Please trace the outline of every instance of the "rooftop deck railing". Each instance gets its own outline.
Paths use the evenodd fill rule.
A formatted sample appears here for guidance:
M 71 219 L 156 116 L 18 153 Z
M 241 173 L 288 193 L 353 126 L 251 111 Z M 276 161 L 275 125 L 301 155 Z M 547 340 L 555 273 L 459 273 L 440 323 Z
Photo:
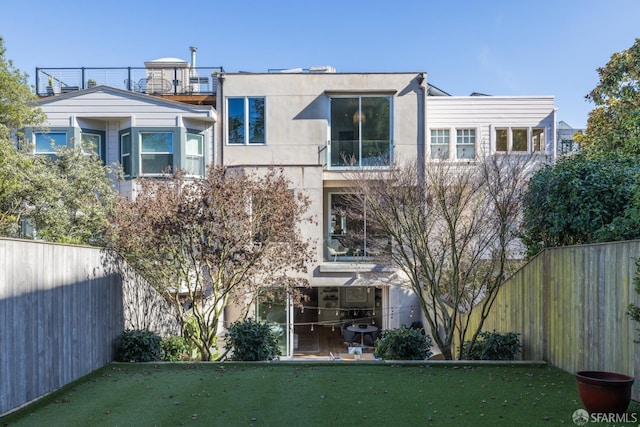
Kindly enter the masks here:
M 157 68 L 135 67 L 111 67 L 105 68 L 82 67 L 78 68 L 36 68 L 35 86 L 37 95 L 42 96 L 53 96 L 88 88 L 99 85 L 104 85 L 120 89 L 141 93 L 163 95 L 215 95 L 217 88 L 217 74 L 224 72 L 223 67 L 169 67 Z

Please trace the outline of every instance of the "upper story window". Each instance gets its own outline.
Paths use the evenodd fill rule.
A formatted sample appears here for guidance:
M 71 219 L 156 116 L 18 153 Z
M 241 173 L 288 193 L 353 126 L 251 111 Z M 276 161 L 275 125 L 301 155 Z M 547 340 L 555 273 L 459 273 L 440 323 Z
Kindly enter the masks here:
M 184 169 L 187 171 L 187 174 L 200 176 L 204 175 L 204 156 L 203 151 L 204 139 L 203 135 L 192 133 L 186 133 L 186 143 L 185 152 L 186 156 Z
M 159 175 L 164 173 L 173 166 L 173 132 L 140 132 L 140 175 Z
M 512 127 L 514 128 L 496 128 L 496 152 L 519 152 L 523 153 L 528 152 L 544 152 L 546 140 L 544 128 Z
M 459 159 L 475 159 L 476 147 L 476 129 L 456 129 L 456 157 Z
M 81 134 L 81 145 L 83 153 L 90 156 L 96 156 L 101 158 L 102 146 L 102 137 L 100 134 L 85 132 L 83 131 Z
M 149 128 L 141 129 L 133 127 L 120 131 L 120 162 L 125 178 L 164 176 L 165 174 L 173 172 L 174 168 L 181 168 L 188 176 L 204 176 L 205 170 L 206 135 L 195 129 L 188 129 L 183 133 L 181 128 Z
M 228 144 L 265 144 L 265 97 L 245 97 L 241 98 L 227 98 L 228 121 L 227 125 L 228 131 Z
M 331 128 L 330 137 L 329 154 L 331 167 L 353 167 L 386 166 L 390 165 L 392 152 L 391 119 L 391 96 L 362 96 L 344 97 L 332 97 L 330 101 L 330 124 Z
M 450 132 L 449 129 L 431 129 L 431 159 L 448 159 L 449 157 Z
M 37 154 L 56 154 L 57 147 L 63 147 L 67 146 L 67 132 L 52 132 L 48 133 L 38 132 L 34 132 L 35 146 L 33 151 Z
M 131 151 L 132 146 L 131 143 L 131 134 L 127 132 L 122 134 L 120 138 L 120 162 L 123 169 L 123 173 L 125 177 L 130 177 L 132 172 Z
M 459 128 L 457 129 L 431 129 L 431 142 L 430 146 L 432 159 L 448 160 L 449 159 L 462 159 L 471 160 L 475 159 L 476 151 L 476 128 Z M 455 145 L 452 144 L 453 142 L 450 136 L 453 132 L 455 135 Z

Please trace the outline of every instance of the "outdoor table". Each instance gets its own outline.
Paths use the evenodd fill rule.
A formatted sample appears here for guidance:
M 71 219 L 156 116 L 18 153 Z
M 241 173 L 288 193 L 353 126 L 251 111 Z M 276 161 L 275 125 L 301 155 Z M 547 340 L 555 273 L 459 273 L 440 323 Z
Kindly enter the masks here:
M 364 341 L 363 341 L 365 332 L 366 333 L 371 333 L 376 331 L 379 329 L 375 326 L 371 325 L 367 325 L 367 327 L 365 328 L 360 327 L 356 325 L 351 325 L 353 326 L 349 326 L 345 329 L 355 332 L 360 333 L 361 337 L 361 346 L 365 347 L 364 346 Z

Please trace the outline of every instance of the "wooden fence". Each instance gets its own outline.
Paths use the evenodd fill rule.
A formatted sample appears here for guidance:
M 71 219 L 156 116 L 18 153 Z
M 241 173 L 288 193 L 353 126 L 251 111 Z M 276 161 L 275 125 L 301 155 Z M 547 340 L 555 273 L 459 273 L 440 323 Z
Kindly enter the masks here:
M 146 328 L 164 335 L 178 332 L 168 305 L 114 254 L 100 249 L 6 239 L 0 239 L 0 415 L 56 389 L 112 361 L 115 337 L 125 328 Z M 483 330 L 520 333 L 523 344 L 523 359 L 544 360 L 569 372 L 587 369 L 599 369 L 634 375 L 640 371 L 640 360 L 636 360 L 637 325 L 626 316 L 626 308 L 631 301 L 640 305 L 640 299 L 633 289 L 632 279 L 635 273 L 635 259 L 640 257 L 640 241 L 548 249 L 533 259 L 510 279 L 501 290 Z M 634 386 L 634 399 L 640 400 L 640 383 Z
M 114 358 L 116 338 L 124 328 L 147 328 L 162 334 L 177 333 L 177 329 L 168 305 L 158 294 L 131 271 L 121 259 L 112 253 L 100 249 L 20 240 L 0 239 L 0 415 L 5 413 L 61 387 L 111 362 Z
M 640 359 L 636 358 L 638 331 L 639 324 L 629 319 L 626 313 L 629 303 L 640 304 L 640 300 L 633 287 L 633 278 L 635 274 L 635 259 L 640 258 L 640 241 L 621 242 L 547 249 L 534 258 L 511 278 L 500 291 L 489 318 L 485 322 L 483 331 L 518 332 L 523 345 L 522 358 L 526 360 L 544 360 L 571 373 L 581 370 L 602 370 L 618 372 L 636 377 L 636 373 L 640 373 Z M 634 400 L 640 400 L 640 384 L 636 382 L 633 392 Z M 478 325 L 478 315 L 472 315 L 472 325 Z

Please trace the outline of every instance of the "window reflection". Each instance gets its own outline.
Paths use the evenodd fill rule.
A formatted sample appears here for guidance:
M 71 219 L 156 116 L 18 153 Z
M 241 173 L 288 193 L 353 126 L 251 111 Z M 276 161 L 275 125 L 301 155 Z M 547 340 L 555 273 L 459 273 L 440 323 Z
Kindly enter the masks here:
M 391 106 L 391 97 L 370 97 L 337 97 L 331 99 L 331 139 L 330 148 L 331 156 L 330 163 L 331 167 L 349 166 L 353 167 L 380 166 L 385 166 L 390 163 L 391 147 Z
M 330 203 L 329 231 L 327 242 L 327 259 L 332 261 L 343 260 L 367 260 L 387 254 L 390 250 L 388 237 L 378 229 L 367 215 L 366 206 L 361 205 L 359 198 L 352 194 L 340 193 L 329 193 Z

